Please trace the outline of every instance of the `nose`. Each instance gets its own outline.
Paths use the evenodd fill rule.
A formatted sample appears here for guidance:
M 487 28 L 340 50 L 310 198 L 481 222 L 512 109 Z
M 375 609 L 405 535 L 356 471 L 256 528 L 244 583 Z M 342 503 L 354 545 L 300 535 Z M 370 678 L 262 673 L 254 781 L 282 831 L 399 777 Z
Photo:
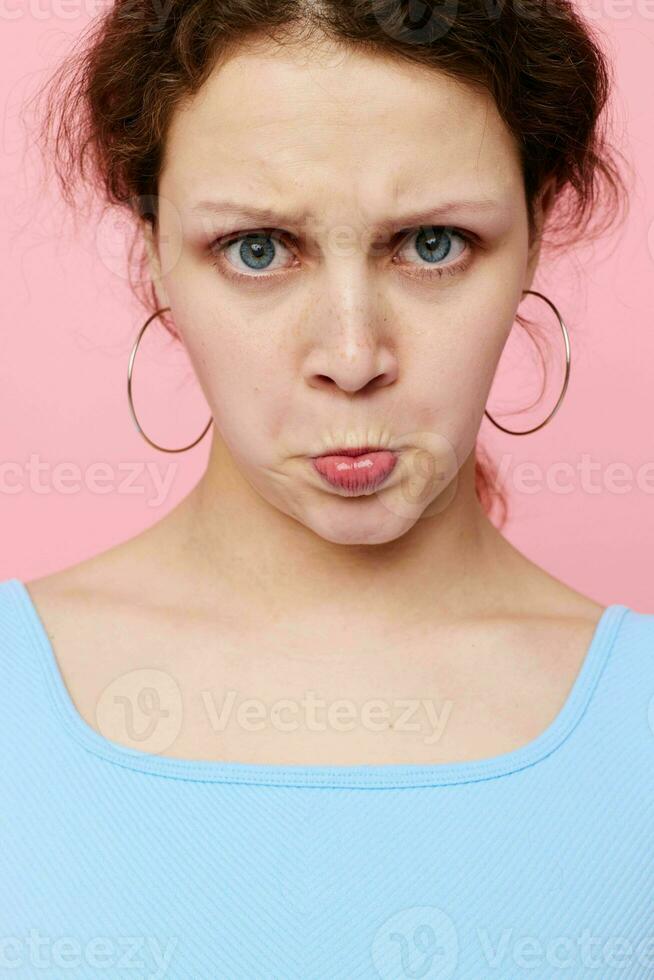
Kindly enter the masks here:
M 364 390 L 372 390 L 392 384 L 398 378 L 399 370 L 389 311 L 385 308 L 373 278 L 364 269 L 352 267 L 357 263 L 350 259 L 326 274 L 308 311 L 309 348 L 304 363 L 305 378 L 310 386 L 317 388 L 337 388 L 349 394 Z

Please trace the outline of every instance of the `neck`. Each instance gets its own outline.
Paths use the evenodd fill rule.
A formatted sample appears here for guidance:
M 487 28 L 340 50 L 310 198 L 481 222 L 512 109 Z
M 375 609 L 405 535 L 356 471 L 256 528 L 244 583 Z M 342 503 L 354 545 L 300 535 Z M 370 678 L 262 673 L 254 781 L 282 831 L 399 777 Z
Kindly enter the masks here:
M 311 616 L 312 612 L 333 610 L 340 615 L 368 622 L 392 618 L 395 624 L 412 621 L 426 613 L 447 618 L 484 613 L 506 600 L 507 581 L 519 578 L 521 555 L 503 538 L 484 513 L 474 491 L 474 452 L 470 455 L 457 475 L 455 491 L 447 498 L 449 502 L 430 516 L 422 515 L 408 531 L 391 542 L 371 545 L 346 545 L 329 542 L 264 499 L 241 475 L 221 441 L 215 435 L 209 462 L 202 479 L 176 509 L 176 526 L 181 546 L 183 567 L 189 567 L 185 580 L 193 583 L 194 599 L 208 608 L 231 597 L 240 609 L 245 604 L 251 617 Z

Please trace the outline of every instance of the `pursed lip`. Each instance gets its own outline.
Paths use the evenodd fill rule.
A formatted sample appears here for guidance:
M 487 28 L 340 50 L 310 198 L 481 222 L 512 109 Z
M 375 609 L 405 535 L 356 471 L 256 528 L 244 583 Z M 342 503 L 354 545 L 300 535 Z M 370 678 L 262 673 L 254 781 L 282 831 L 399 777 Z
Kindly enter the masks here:
M 391 450 L 387 450 L 383 447 L 375 446 L 361 446 L 363 447 L 351 448 L 339 448 L 331 449 L 325 452 L 312 457 L 310 457 L 315 459 L 327 456 L 342 456 L 355 457 L 366 453 L 386 451 L 393 451 Z

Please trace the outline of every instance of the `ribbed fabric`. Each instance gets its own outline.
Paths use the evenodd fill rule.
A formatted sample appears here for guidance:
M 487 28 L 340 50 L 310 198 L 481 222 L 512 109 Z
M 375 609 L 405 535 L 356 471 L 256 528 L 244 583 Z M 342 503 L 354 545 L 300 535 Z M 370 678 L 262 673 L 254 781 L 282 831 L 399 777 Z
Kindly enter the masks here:
M 180 980 L 333 980 L 427 978 L 472 980 L 555 977 L 637 980 L 654 977 L 654 616 L 613 604 L 605 610 L 564 708 L 538 738 L 513 752 L 478 761 L 436 765 L 290 766 L 188 761 L 142 752 L 106 739 L 84 721 L 68 694 L 47 634 L 22 581 L 7 578 L 0 586 L 0 977 L 169 978 Z

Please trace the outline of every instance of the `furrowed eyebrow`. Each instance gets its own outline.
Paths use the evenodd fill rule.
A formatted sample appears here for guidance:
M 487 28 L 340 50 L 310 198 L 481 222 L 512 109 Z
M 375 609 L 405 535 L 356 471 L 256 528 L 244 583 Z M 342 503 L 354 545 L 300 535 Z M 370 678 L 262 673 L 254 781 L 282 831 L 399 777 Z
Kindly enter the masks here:
M 246 205 L 240 205 L 236 202 L 203 200 L 193 205 L 190 209 L 192 213 L 206 212 L 229 216 L 230 215 L 247 218 L 254 218 L 262 224 L 272 224 L 282 221 L 299 224 L 307 216 L 301 213 L 288 213 L 284 216 L 281 212 L 277 212 L 272 209 Z
M 477 200 L 460 200 L 440 203 L 434 206 L 428 206 L 396 218 L 388 218 L 376 223 L 376 228 L 384 231 L 394 227 L 402 227 L 423 224 L 428 220 L 437 221 L 439 217 L 460 214 L 465 216 L 503 210 L 502 202 L 489 198 L 482 198 Z M 262 226 L 293 224 L 300 225 L 308 218 L 307 212 L 278 212 L 273 209 L 248 205 L 241 205 L 233 201 L 203 200 L 192 205 L 191 212 L 195 214 L 203 212 L 247 219 L 254 219 Z

